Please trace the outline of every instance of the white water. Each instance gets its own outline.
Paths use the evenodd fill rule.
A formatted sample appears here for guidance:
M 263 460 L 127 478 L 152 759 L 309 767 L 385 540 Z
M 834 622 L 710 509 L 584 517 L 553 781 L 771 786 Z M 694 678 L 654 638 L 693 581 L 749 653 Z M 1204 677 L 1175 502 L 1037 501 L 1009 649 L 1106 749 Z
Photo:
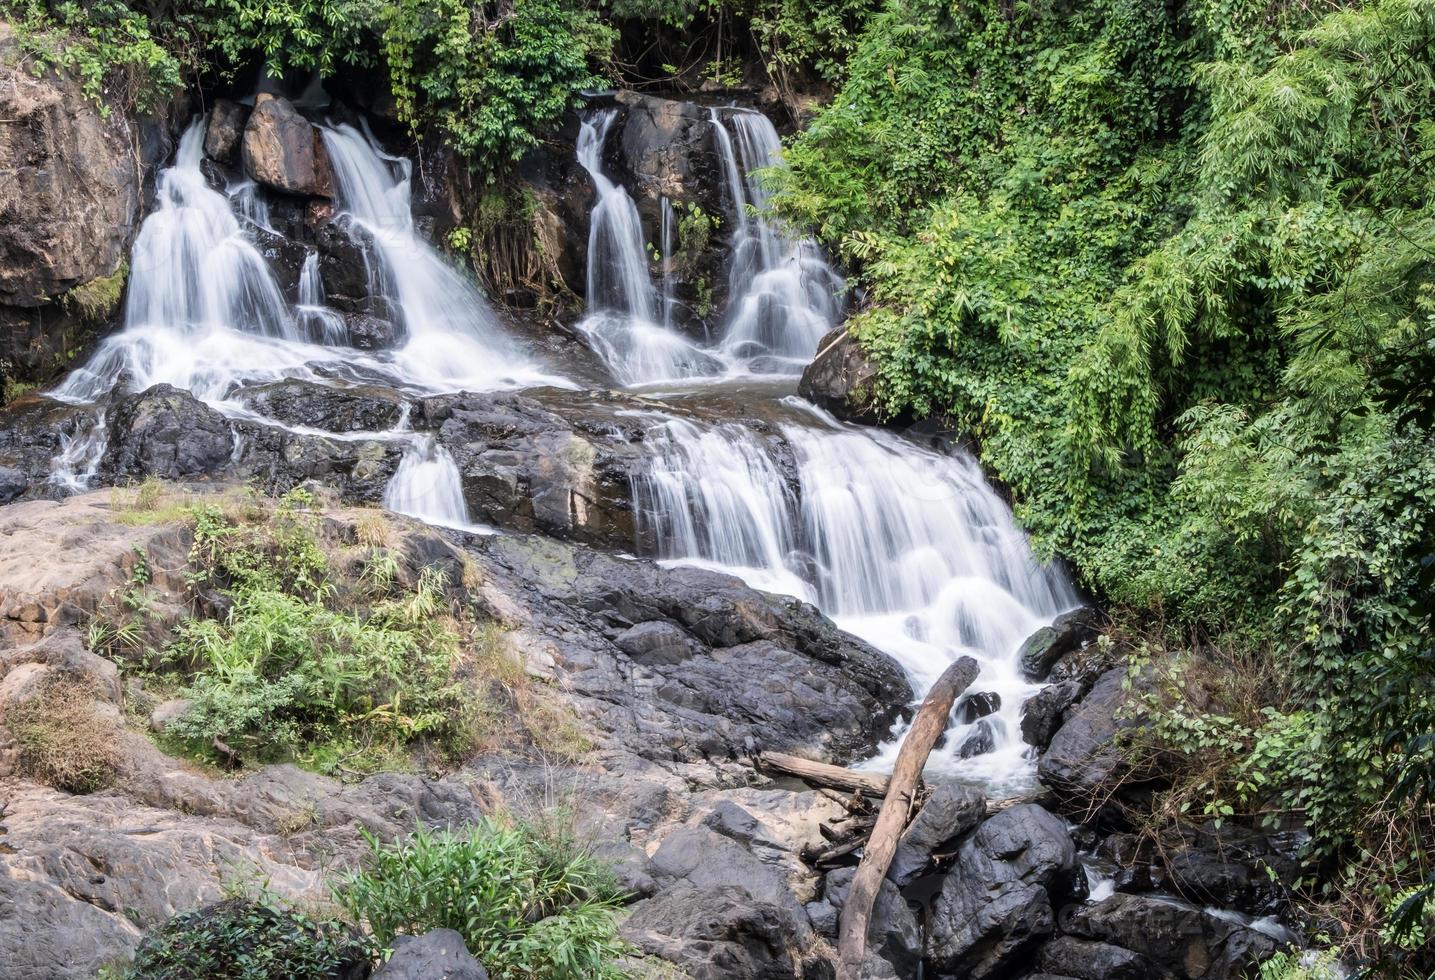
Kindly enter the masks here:
M 825 261 L 813 239 L 795 235 L 771 218 L 768 195 L 756 173 L 765 168 L 782 165 L 780 138 L 768 117 L 751 109 L 715 109 L 710 110 L 714 133 L 726 180 L 731 206 L 733 258 L 729 273 L 731 303 L 721 348 L 735 359 L 766 358 L 769 373 L 800 373 L 817 350 L 818 341 L 835 326 L 842 314 L 843 280 Z
M 810 409 L 780 427 L 797 463 L 796 493 L 784 479 L 770 442 L 747 426 L 731 423 L 710 426 L 664 417 L 645 440 L 655 446 L 656 460 L 637 486 L 640 528 L 658 542 L 660 559 L 729 571 L 757 587 L 811 600 L 843 627 L 889 653 L 906 668 L 919 697 L 958 656 L 971 655 L 982 667 L 972 692 L 994 692 L 1002 698 L 999 711 L 971 724 L 954 724 L 930 766 L 997 787 L 1018 788 L 1031 778 L 1019 730 L 1020 705 L 1039 688 L 1022 678 L 1014 654 L 1031 633 L 1077 603 L 1077 596 L 1058 570 L 1036 564 L 1008 509 L 985 482 L 973 458 L 936 454 L 890 434 L 844 426 Z M 991 726 L 993 750 L 961 760 L 960 746 L 983 725 Z M 890 767 L 896 747 L 895 739 L 871 766 Z
M 382 502 L 386 509 L 417 518 L 431 524 L 479 533 L 491 533 L 490 529 L 472 523 L 463 494 L 460 472 L 451 454 L 430 436 L 415 436 L 386 488 Z
M 657 308 L 660 301 L 649 276 L 641 223 L 637 208 L 626 190 L 604 176 L 601 151 L 617 112 L 610 109 L 593 113 L 581 123 L 576 156 L 593 181 L 597 197 L 590 218 L 587 266 L 587 315 L 577 324 L 619 383 L 627 385 L 718 375 L 724 370 L 722 363 L 672 329 L 667 321 L 659 322 Z

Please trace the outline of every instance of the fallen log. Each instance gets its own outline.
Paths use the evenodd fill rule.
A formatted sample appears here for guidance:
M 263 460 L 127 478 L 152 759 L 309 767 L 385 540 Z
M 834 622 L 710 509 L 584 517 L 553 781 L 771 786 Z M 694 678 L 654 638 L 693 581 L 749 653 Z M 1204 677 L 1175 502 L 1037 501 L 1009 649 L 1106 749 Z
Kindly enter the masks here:
M 924 700 L 903 740 L 875 826 L 866 844 L 840 917 L 838 949 L 838 980 L 859 980 L 873 904 L 894 855 L 899 838 L 908 820 L 927 758 L 947 725 L 955 700 L 976 678 L 980 669 L 974 658 L 961 657 L 945 670 Z
M 792 776 L 816 786 L 849 791 L 858 791 L 880 798 L 887 793 L 889 777 L 881 774 L 860 772 L 836 765 L 818 762 L 779 752 L 763 752 L 754 759 L 755 767 L 770 774 Z

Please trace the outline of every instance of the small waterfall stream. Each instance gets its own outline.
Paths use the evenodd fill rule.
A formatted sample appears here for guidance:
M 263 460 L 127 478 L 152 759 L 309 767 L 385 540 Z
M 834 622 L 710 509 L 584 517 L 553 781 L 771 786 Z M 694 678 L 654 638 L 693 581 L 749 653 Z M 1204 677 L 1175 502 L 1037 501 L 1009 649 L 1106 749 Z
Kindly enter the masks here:
M 1022 678 L 1014 654 L 1030 634 L 1079 601 L 1059 570 L 1038 565 L 1007 507 L 986 483 L 972 457 L 931 452 L 897 436 L 845 426 L 792 400 L 779 432 L 795 463 L 796 481 L 787 481 L 773 441 L 738 423 L 702 426 L 687 420 L 654 416 L 655 460 L 637 486 L 640 527 L 657 542 L 660 559 L 731 572 L 758 588 L 794 595 L 814 603 L 843 627 L 891 654 L 905 666 L 918 692 L 924 692 L 954 658 L 971 654 L 983 670 L 971 693 L 995 693 L 1001 702 L 994 714 L 954 726 L 930 766 L 1015 791 L 1031 776 L 1019 732 L 1020 704 L 1039 688 Z M 883 754 L 872 765 L 890 765 L 892 758 Z

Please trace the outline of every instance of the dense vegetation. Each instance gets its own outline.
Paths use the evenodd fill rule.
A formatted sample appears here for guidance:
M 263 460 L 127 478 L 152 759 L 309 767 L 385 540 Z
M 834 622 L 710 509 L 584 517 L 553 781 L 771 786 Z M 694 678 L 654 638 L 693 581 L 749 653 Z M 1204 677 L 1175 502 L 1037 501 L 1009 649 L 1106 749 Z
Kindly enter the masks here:
M 1435 465 L 1430 378 L 1435 362 L 1431 140 L 1435 132 L 1435 3 L 1421 0 L 1310 4 L 1199 0 L 1172 6 L 1113 0 L 1089 5 L 893 2 L 869 22 L 836 100 L 790 148 L 791 171 L 778 177 L 788 213 L 815 226 L 861 271 L 872 302 L 851 325 L 881 367 L 875 397 L 889 413 L 948 414 L 982 444 L 984 463 L 1013 490 L 1020 516 L 1047 552 L 1059 552 L 1151 644 L 1199 650 L 1216 668 L 1174 686 L 1162 733 L 1191 765 L 1173 791 L 1199 814 L 1303 818 L 1316 837 L 1314 853 L 1341 868 L 1311 898 L 1333 901 L 1347 940 L 1417 976 L 1430 969 L 1408 927 L 1429 912 L 1435 748 L 1429 596 L 1435 553 Z

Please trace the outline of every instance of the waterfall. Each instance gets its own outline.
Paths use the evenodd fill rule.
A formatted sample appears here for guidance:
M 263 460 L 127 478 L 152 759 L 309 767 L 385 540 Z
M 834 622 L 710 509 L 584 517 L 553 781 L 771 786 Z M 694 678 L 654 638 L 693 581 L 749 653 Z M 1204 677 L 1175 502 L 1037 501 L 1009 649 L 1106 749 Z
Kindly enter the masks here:
M 298 287 L 298 302 L 296 310 L 302 332 L 314 342 L 334 346 L 346 344 L 348 339 L 346 322 L 340 313 L 325 306 L 325 294 L 319 267 L 319 254 L 311 251 L 306 258 L 301 269 Z
M 664 416 L 645 440 L 654 446 L 654 459 L 634 484 L 640 533 L 656 542 L 661 560 L 726 570 L 759 588 L 791 594 L 815 603 L 843 627 L 888 652 L 902 663 L 922 693 L 958 655 L 972 655 L 983 667 L 973 692 L 995 692 L 1002 700 L 997 713 L 954 728 L 932 764 L 993 783 L 1022 778 L 1030 772 L 1019 733 L 1020 704 L 1039 687 L 1023 680 L 1015 656 L 1023 640 L 1079 600 L 1059 570 L 1036 564 L 1025 538 L 970 456 L 939 454 L 890 434 L 846 427 L 820 412 L 805 410 L 780 426 L 782 441 L 792 453 L 796 481 L 785 480 L 776 445 L 747 426 L 730 423 L 705 426 Z M 960 759 L 961 745 L 984 725 L 992 740 L 991 751 Z
M 460 473 L 452 456 L 430 436 L 415 436 L 385 490 L 382 502 L 386 509 L 417 518 L 431 524 L 465 530 L 487 532 L 471 523 L 464 497 Z
M 660 231 L 660 252 L 662 289 L 660 298 L 664 329 L 672 330 L 675 303 L 674 252 L 676 229 L 676 219 L 671 200 L 664 194 L 660 203 L 661 226 Z
M 833 328 L 842 315 L 843 280 L 823 258 L 814 240 L 795 236 L 770 216 L 768 194 L 755 174 L 759 169 L 781 165 L 779 136 L 770 120 L 759 112 L 744 109 L 714 110 L 709 113 L 731 205 L 732 257 L 729 273 L 730 305 L 722 343 L 723 350 L 732 357 L 750 362 L 761 357 L 763 370 L 770 373 L 798 373 L 812 357 L 822 336 Z
M 596 195 L 590 221 L 587 262 L 587 313 L 578 326 L 620 384 L 629 385 L 716 375 L 723 371 L 722 364 L 655 317 L 658 299 L 649 275 L 639 211 L 626 190 L 604 175 L 602 165 L 602 149 L 617 111 L 609 109 L 591 113 L 581 122 L 576 158 L 593 180 Z
M 343 124 L 320 128 L 337 179 L 338 204 L 349 221 L 371 236 L 377 260 L 377 274 L 372 277 L 375 288 L 397 317 L 406 342 L 392 355 L 402 383 L 430 390 L 483 390 L 555 382 L 526 361 L 502 332 L 495 317 L 474 284 L 447 264 L 437 251 L 417 233 L 410 204 L 410 161 L 381 153 L 370 138 L 353 127 Z

